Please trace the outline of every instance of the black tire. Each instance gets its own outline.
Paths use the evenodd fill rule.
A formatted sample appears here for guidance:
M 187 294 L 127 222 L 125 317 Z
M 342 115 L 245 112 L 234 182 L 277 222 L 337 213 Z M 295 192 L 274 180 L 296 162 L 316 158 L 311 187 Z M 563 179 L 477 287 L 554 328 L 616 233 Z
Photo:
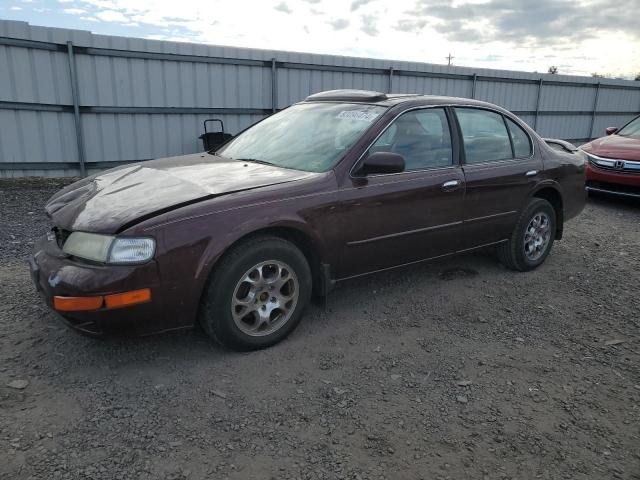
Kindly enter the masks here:
M 292 332 L 301 320 L 303 312 L 310 300 L 312 288 L 312 279 L 310 267 L 304 255 L 293 243 L 278 237 L 266 236 L 254 237 L 235 246 L 226 254 L 215 268 L 203 294 L 199 321 L 206 333 L 217 342 L 230 349 L 245 351 L 266 348 L 282 340 Z M 236 325 L 232 313 L 232 300 L 237 285 L 244 274 L 253 267 L 264 261 L 282 261 L 293 270 L 298 281 L 298 300 L 289 319 L 275 331 L 261 336 L 253 336 L 244 332 Z
M 556 214 L 554 208 L 547 200 L 536 198 L 532 198 L 524 209 L 519 219 L 509 240 L 497 246 L 498 258 L 505 266 L 513 270 L 520 271 L 529 271 L 534 269 L 543 263 L 549 254 L 553 245 L 556 229 Z M 549 219 L 549 230 L 550 236 L 547 244 L 540 257 L 533 260 L 526 256 L 524 247 L 525 235 L 528 226 L 532 219 L 539 213 L 545 213 Z

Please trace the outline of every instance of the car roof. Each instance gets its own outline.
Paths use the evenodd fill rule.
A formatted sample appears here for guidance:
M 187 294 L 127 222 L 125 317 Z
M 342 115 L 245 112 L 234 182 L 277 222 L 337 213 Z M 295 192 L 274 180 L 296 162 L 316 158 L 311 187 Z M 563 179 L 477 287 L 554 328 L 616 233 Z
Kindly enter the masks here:
M 410 103 L 416 105 L 468 105 L 484 107 L 499 108 L 495 105 L 482 101 L 466 98 L 442 96 L 418 94 L 397 94 L 363 90 L 341 89 L 320 92 L 310 95 L 303 102 L 337 102 L 360 103 L 378 105 L 389 107 L 403 103 Z

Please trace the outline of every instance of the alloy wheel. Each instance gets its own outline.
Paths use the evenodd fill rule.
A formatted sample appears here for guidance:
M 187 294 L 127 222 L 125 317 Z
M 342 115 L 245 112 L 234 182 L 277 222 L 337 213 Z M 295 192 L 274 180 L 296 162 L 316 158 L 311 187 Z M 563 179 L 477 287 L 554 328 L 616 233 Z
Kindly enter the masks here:
M 282 261 L 274 260 L 268 260 L 260 263 L 247 270 L 238 282 L 234 290 L 231 305 L 233 319 L 237 327 L 247 335 L 256 336 L 265 336 L 275 332 L 285 325 L 294 312 L 299 296 L 299 282 L 297 276 L 291 267 Z
M 532 217 L 525 231 L 524 240 L 524 251 L 526 258 L 530 261 L 536 261 L 543 256 L 550 242 L 551 234 L 550 227 L 551 221 L 548 215 L 544 212 L 537 212 Z

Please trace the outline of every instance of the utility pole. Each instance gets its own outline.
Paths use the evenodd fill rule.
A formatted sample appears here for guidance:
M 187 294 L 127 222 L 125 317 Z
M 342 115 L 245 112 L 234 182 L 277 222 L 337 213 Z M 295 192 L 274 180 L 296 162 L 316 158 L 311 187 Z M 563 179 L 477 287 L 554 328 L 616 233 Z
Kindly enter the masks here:
M 448 61 L 448 66 L 451 66 L 451 60 L 456 57 L 453 57 L 450 52 L 447 57 L 445 57 Z

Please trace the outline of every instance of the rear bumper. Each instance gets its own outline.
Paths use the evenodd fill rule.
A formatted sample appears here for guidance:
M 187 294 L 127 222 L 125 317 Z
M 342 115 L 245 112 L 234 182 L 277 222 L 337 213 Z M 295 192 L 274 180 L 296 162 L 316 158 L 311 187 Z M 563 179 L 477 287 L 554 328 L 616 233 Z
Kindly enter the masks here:
M 107 334 L 122 333 L 142 335 L 176 328 L 176 305 L 167 305 L 165 299 L 166 286 L 160 281 L 156 262 L 152 261 L 143 265 L 127 266 L 108 266 L 82 263 L 69 258 L 61 251 L 54 240 L 44 237 L 37 242 L 34 254 L 29 260 L 29 266 L 33 283 L 49 307 L 72 328 L 93 336 L 102 336 Z M 75 297 L 105 295 L 133 290 L 139 288 L 151 288 L 151 301 L 121 308 L 110 309 L 103 306 L 95 310 L 60 312 L 53 310 L 53 296 Z

